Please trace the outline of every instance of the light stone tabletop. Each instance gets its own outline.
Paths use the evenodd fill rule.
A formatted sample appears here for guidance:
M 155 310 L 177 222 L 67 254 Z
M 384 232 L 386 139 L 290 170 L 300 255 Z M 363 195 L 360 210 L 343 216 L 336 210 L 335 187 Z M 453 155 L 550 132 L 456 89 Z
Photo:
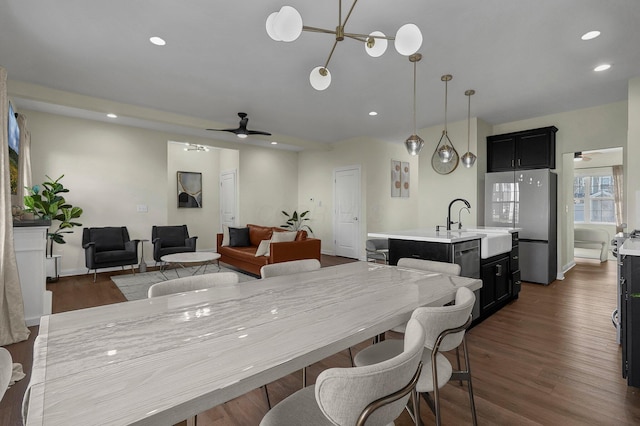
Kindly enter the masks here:
M 34 367 L 44 379 L 32 384 L 27 425 L 171 425 L 243 394 L 383 332 L 406 321 L 417 306 L 442 305 L 452 300 L 457 287 L 465 286 L 474 291 L 482 286 L 481 280 L 439 274 L 364 262 L 356 262 L 310 272 L 221 286 L 214 288 L 51 315 L 43 317 L 39 331 L 44 346 L 43 355 L 34 360 Z

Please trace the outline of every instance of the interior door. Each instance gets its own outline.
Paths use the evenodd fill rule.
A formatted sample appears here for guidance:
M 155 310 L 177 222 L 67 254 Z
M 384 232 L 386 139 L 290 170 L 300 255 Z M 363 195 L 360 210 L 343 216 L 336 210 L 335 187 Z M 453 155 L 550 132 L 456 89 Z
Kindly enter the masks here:
M 361 202 L 360 179 L 360 166 L 353 166 L 334 170 L 334 245 L 335 255 L 352 258 L 359 259 L 361 250 L 360 237 L 360 212 Z
M 222 231 L 222 225 L 232 226 L 236 226 L 238 222 L 237 221 L 237 178 L 236 170 L 221 172 L 220 179 L 220 230 Z

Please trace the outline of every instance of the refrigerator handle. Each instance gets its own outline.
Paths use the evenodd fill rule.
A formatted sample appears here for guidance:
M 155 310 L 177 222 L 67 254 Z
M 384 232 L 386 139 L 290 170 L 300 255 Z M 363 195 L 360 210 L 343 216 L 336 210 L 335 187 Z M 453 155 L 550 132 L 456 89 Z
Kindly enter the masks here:
M 518 162 L 518 166 L 521 166 L 521 160 L 519 157 Z
M 511 161 L 511 166 L 512 168 L 516 166 L 515 165 L 513 158 Z

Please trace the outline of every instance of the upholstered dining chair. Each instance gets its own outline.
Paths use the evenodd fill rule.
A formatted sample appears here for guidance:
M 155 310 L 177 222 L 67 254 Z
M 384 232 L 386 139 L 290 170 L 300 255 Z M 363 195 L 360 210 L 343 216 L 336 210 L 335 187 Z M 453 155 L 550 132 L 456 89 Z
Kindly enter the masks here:
M 236 284 L 240 281 L 237 274 L 233 272 L 219 272 L 208 274 L 191 276 L 164 281 L 151 285 L 148 290 L 148 296 L 149 298 L 189 291 L 200 290 L 215 287 L 216 285 L 231 284 Z
M 260 424 L 262 426 L 295 426 L 354 425 L 390 425 L 402 412 L 409 398 L 413 398 L 413 403 L 417 404 L 416 394 L 413 390 L 420 374 L 421 364 L 425 333 L 424 328 L 418 320 L 411 320 L 408 324 L 402 351 L 396 356 L 380 363 L 361 367 L 339 368 L 330 368 L 320 374 L 315 384 L 297 391 L 279 403 L 265 415 Z
M 261 278 L 266 278 L 278 276 L 287 275 L 304 272 L 308 272 L 320 269 L 321 265 L 317 259 L 303 259 L 293 261 L 281 262 L 262 266 L 260 270 Z
M 41 335 L 37 335 L 34 341 L 32 369 L 27 387 L 23 396 L 22 407 L 22 414 L 23 424 L 27 423 L 30 396 L 32 387 L 43 382 L 45 378 L 45 372 L 44 363 L 45 365 L 47 339 Z
M 368 239 L 365 246 L 366 254 L 367 261 L 371 260 L 382 260 L 386 264 L 388 264 L 389 250 L 388 239 Z
M 96 279 L 97 269 L 119 266 L 123 268 L 130 265 L 133 273 L 136 274 L 133 265 L 138 264 L 138 256 L 137 249 L 139 240 L 130 240 L 128 231 L 126 227 L 94 227 L 94 228 L 83 228 L 82 246 L 85 251 L 85 263 L 89 273 L 92 268 L 94 271 L 94 283 Z
M 465 286 L 457 290 L 455 298 L 455 304 L 441 307 L 420 307 L 414 311 L 411 318 L 420 322 L 425 330 L 425 351 L 422 357 L 423 368 L 416 386 L 416 392 L 421 394 L 435 414 L 436 424 L 441 425 L 441 413 L 439 397 L 439 389 L 451 380 L 467 381 L 470 407 L 474 425 L 478 425 L 473 394 L 469 357 L 464 333 L 471 322 L 471 314 L 475 300 L 475 294 Z M 388 339 L 368 347 L 356 354 L 354 361 L 357 366 L 373 365 L 394 357 L 403 351 L 402 341 L 398 339 Z M 441 353 L 455 349 L 461 344 L 463 348 L 465 365 L 463 370 L 458 365 L 458 370 L 454 371 L 450 361 Z M 412 414 L 414 418 L 420 416 L 419 403 L 417 400 Z M 433 393 L 433 398 L 428 394 Z
M 460 265 L 453 263 L 437 261 L 409 258 L 402 258 L 397 261 L 397 266 L 400 267 L 415 269 L 434 272 L 443 273 L 449 275 L 459 276 L 461 272 L 461 268 Z
M 190 237 L 188 230 L 187 225 L 179 225 L 175 226 L 152 226 L 152 232 L 151 241 L 153 245 L 153 257 L 156 263 L 161 262 L 162 256 L 170 254 L 196 251 L 196 244 L 197 236 Z
M 7 389 L 12 376 L 13 366 L 11 354 L 4 348 L 0 347 L 0 401 L 1 401 Z

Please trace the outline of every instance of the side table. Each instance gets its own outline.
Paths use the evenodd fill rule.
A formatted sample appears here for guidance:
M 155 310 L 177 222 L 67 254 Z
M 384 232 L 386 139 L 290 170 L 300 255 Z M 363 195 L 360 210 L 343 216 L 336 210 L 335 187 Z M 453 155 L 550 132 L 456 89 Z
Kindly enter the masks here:
M 141 259 L 139 265 L 139 272 L 142 273 L 146 272 L 147 268 L 147 265 L 144 258 L 144 243 L 149 241 L 149 239 L 140 239 L 141 245 Z

